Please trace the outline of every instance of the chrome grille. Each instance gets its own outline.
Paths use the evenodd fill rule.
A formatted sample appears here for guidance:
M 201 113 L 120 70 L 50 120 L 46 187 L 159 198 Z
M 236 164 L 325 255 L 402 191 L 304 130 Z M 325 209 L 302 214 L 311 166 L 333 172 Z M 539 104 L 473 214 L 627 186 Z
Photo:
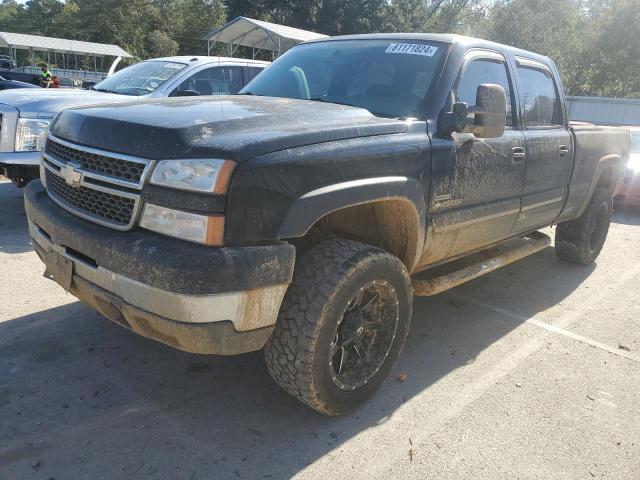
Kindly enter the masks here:
M 68 186 L 63 178 L 47 170 L 46 173 L 46 180 L 48 191 L 52 194 L 58 197 L 68 205 L 81 212 L 94 217 L 117 225 L 126 226 L 130 224 L 135 206 L 135 200 L 114 195 L 82 186 L 78 187 Z
M 107 156 L 90 151 L 81 150 L 59 142 L 50 138 L 47 142 L 45 149 L 46 154 L 63 163 L 67 163 L 71 162 L 79 164 L 83 170 L 124 180 L 139 184 L 146 164 L 144 163 Z
M 42 179 L 50 198 L 56 203 L 77 216 L 108 227 L 120 230 L 130 230 L 136 223 L 140 209 L 140 192 L 153 162 L 148 160 L 98 150 L 70 143 L 49 135 L 43 154 L 42 167 Z

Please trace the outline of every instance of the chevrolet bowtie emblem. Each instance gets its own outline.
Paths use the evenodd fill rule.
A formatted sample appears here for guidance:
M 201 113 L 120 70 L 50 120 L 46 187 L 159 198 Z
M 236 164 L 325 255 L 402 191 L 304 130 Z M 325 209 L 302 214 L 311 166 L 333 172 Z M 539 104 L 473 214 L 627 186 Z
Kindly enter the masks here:
M 80 186 L 83 177 L 83 173 L 79 170 L 81 165 L 74 163 L 68 163 L 61 168 L 61 173 L 67 185 L 76 188 Z

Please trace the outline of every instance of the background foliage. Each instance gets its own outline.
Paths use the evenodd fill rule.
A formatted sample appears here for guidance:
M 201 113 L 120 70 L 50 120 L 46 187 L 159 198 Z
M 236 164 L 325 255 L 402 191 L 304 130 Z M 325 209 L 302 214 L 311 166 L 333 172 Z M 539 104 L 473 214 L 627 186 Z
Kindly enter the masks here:
M 38 34 L 82 40 L 118 44 L 139 58 L 178 54 L 206 54 L 206 43 L 202 38 L 208 31 L 239 15 L 262 19 L 332 35 L 375 32 L 451 32 L 473 35 L 524 48 L 548 55 L 558 64 L 567 90 L 570 94 L 597 95 L 640 98 L 640 0 L 225 0 L 28 0 L 25 4 L 12 0 L 3 0 L 0 4 L 0 31 Z

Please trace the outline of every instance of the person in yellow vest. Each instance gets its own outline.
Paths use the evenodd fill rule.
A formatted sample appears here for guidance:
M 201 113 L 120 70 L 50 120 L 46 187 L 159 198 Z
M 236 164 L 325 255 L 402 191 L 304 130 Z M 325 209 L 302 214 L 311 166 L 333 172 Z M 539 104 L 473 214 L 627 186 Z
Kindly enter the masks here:
M 41 85 L 44 88 L 50 88 L 52 83 L 53 77 L 46 64 L 42 64 L 41 67 L 42 72 Z

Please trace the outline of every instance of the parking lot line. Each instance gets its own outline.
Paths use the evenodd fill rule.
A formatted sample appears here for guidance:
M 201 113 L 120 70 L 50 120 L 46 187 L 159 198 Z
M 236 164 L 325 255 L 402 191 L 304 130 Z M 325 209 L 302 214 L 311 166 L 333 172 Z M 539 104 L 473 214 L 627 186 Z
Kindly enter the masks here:
M 588 301 L 583 303 L 580 311 L 571 310 L 560 316 L 555 324 L 551 324 L 536 317 L 545 317 L 541 314 L 530 317 L 527 317 L 491 304 L 480 301 L 470 296 L 454 293 L 452 295 L 461 300 L 466 301 L 513 319 L 536 326 L 545 330 L 580 342 L 608 352 L 617 356 L 622 357 L 640 363 L 640 356 L 631 352 L 605 344 L 597 340 L 586 337 L 572 332 L 566 329 L 573 325 L 585 312 L 608 296 L 610 291 L 616 291 L 615 287 L 625 285 L 640 273 L 640 265 L 630 269 L 622 275 L 617 278 L 612 290 L 606 289 L 601 291 L 601 293 L 591 296 Z

